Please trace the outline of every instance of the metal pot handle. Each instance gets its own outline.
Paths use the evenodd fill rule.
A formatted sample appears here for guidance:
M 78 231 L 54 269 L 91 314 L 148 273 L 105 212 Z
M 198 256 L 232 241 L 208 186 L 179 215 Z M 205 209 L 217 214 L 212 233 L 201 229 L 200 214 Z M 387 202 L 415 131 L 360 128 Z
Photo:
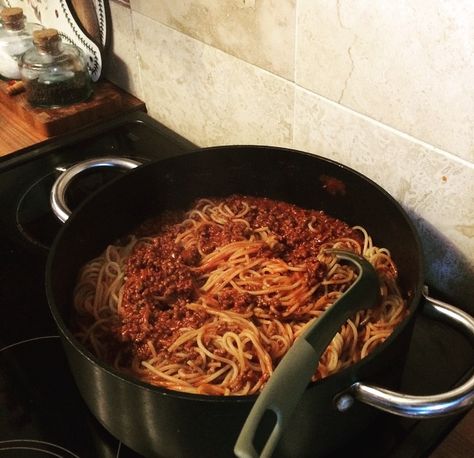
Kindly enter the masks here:
M 344 411 L 350 408 L 356 399 L 384 411 L 400 416 L 414 418 L 434 418 L 454 414 L 468 408 L 474 404 L 474 373 L 468 380 L 461 385 L 447 392 L 435 395 L 423 396 L 413 396 L 395 392 L 382 388 L 357 382 L 350 386 L 350 388 L 335 399 L 336 408 L 340 411 Z M 463 311 L 453 306 L 432 298 L 428 294 L 428 289 L 425 285 L 423 293 L 426 302 L 423 307 L 423 312 L 429 316 L 444 321 L 457 328 L 467 336 L 474 346 L 474 318 Z
M 64 223 L 72 213 L 66 203 L 65 197 L 67 189 L 72 179 L 77 175 L 89 169 L 99 167 L 115 167 L 127 169 L 132 169 L 142 164 L 141 162 L 123 157 L 103 157 L 101 158 L 89 159 L 77 163 L 65 170 L 56 180 L 51 189 L 50 198 L 50 204 L 53 212 L 58 219 Z

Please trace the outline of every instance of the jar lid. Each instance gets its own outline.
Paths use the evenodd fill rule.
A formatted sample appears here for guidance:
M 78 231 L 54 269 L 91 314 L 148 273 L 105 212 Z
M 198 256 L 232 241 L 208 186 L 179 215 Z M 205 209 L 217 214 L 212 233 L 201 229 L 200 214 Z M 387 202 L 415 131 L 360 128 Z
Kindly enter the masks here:
M 58 45 L 61 40 L 58 30 L 51 28 L 44 29 L 38 30 L 33 32 L 33 41 L 36 46 L 40 49 L 46 52 L 51 51 L 57 51 Z
M 4 8 L 0 13 L 1 18 L 4 23 L 7 24 L 13 23 L 23 19 L 24 15 L 23 14 L 23 9 L 18 7 L 14 7 L 10 8 Z

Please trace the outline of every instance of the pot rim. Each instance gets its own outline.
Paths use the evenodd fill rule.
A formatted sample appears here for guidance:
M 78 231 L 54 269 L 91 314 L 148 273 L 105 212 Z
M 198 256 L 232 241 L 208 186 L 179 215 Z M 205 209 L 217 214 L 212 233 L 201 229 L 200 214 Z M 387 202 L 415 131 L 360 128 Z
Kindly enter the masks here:
M 127 172 L 126 176 L 137 173 L 143 168 L 178 159 L 184 160 L 189 156 L 201 153 L 214 151 L 236 153 L 240 150 L 253 149 L 259 150 L 292 153 L 313 158 L 340 168 L 366 182 L 393 204 L 409 228 L 419 256 L 417 260 L 419 276 L 416 286 L 413 291 L 404 291 L 408 313 L 404 320 L 399 324 L 386 340 L 379 345 L 364 358 L 357 362 L 343 369 L 324 378 L 310 383 L 307 389 L 311 389 L 323 383 L 329 379 L 346 378 L 347 374 L 356 370 L 360 367 L 368 364 L 393 343 L 397 337 L 414 318 L 421 302 L 423 283 L 423 254 L 419 235 L 412 221 L 400 203 L 383 188 L 368 177 L 348 166 L 328 158 L 315 154 L 286 147 L 242 144 L 243 145 L 228 145 L 199 148 L 171 157 L 152 161 Z M 89 351 L 71 332 L 55 301 L 50 273 L 57 248 L 63 235 L 78 217 L 82 208 L 88 205 L 98 195 L 104 190 L 125 177 L 120 176 L 113 179 L 87 197 L 71 215 L 61 228 L 55 238 L 49 252 L 46 267 L 46 275 L 45 280 L 48 303 L 55 322 L 61 335 L 61 339 L 73 347 L 81 356 L 100 369 L 104 370 L 110 375 L 138 388 L 165 396 L 204 402 L 239 403 L 254 402 L 259 394 L 245 395 L 210 395 L 190 393 L 173 390 L 150 384 L 128 375 L 103 362 Z

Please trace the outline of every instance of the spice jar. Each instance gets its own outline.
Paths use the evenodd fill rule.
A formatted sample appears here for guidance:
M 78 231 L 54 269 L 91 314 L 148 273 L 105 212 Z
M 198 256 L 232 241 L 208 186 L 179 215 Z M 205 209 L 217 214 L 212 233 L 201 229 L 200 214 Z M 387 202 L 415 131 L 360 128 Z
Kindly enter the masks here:
M 45 29 L 33 32 L 33 39 L 34 47 L 26 52 L 22 57 L 20 63 L 21 74 L 25 87 L 27 100 L 32 106 L 47 107 L 57 107 L 71 104 L 86 100 L 92 93 L 92 85 L 90 76 L 83 53 L 79 48 L 71 44 L 63 43 L 58 31 L 54 29 Z
M 0 16 L 2 23 L 2 27 L 0 27 L 0 75 L 5 79 L 20 79 L 21 77 L 18 62 L 22 54 L 33 46 L 32 37 L 33 32 L 42 28 L 41 24 L 30 23 L 26 21 L 22 8 L 5 8 L 0 12 Z

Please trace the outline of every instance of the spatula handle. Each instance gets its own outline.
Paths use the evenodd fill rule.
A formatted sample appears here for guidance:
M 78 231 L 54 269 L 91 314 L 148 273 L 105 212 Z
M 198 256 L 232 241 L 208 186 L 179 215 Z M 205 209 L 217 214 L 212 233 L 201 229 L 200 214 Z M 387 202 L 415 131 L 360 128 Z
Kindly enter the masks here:
M 355 263 L 359 270 L 360 275 L 350 288 L 307 329 L 295 342 L 275 370 L 264 389 L 257 399 L 242 429 L 234 448 L 234 452 L 238 458 L 270 457 L 303 394 L 314 373 L 321 356 L 343 323 L 357 310 L 361 308 L 370 308 L 377 299 L 378 293 L 378 280 L 374 269 L 369 262 L 355 255 L 343 253 L 340 257 Z M 276 417 L 276 422 L 260 454 L 256 451 L 254 443 L 257 431 L 267 410 L 273 412 Z M 356 308 L 353 304 L 359 304 Z

